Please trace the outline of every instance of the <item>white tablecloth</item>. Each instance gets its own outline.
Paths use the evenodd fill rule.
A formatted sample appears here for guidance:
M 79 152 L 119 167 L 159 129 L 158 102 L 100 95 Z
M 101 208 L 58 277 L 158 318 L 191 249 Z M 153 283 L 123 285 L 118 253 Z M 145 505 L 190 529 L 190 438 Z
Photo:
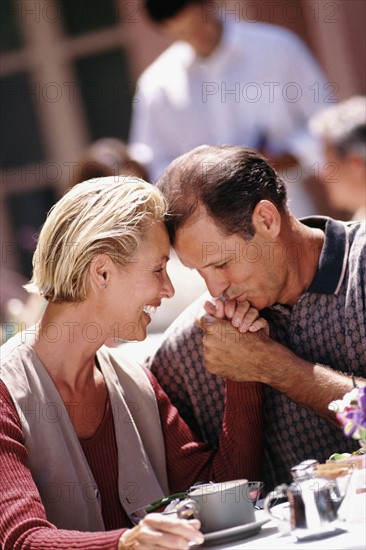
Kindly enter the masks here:
M 258 534 L 248 538 L 225 544 L 209 545 L 210 550 L 308 550 L 365 550 L 366 546 L 366 524 L 356 524 L 350 527 L 348 532 L 344 532 L 336 535 L 321 539 L 316 539 L 308 541 L 298 541 L 294 536 L 281 534 L 273 520 L 263 525 Z M 263 518 L 262 511 L 258 517 Z

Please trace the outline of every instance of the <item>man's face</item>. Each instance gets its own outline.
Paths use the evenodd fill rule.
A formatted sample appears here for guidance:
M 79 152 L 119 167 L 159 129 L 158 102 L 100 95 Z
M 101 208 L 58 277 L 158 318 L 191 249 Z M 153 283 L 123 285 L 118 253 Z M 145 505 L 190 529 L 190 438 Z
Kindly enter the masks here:
M 209 56 L 218 45 L 221 39 L 222 30 L 222 26 L 220 21 L 205 13 L 204 5 L 197 4 L 193 4 L 186 7 L 174 17 L 167 20 L 163 23 L 163 27 L 174 39 L 186 41 L 194 48 L 199 56 L 204 57 Z
M 204 208 L 200 206 L 193 222 L 189 221 L 177 234 L 174 247 L 179 258 L 183 264 L 192 269 L 196 269 L 203 278 L 210 293 L 214 297 L 223 296 L 228 299 L 234 299 L 238 301 L 248 301 L 251 305 L 259 310 L 272 305 L 280 299 L 285 286 L 286 261 L 283 261 L 279 243 L 261 238 L 257 233 L 250 241 L 244 240 L 241 236 L 236 234 L 228 236 L 224 235 L 209 216 Z

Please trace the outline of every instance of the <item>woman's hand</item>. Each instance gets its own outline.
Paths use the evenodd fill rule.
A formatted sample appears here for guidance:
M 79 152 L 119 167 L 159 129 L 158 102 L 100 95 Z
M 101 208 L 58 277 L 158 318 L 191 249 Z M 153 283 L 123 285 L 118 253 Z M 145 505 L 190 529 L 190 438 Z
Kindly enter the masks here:
M 248 301 L 240 302 L 233 300 L 222 301 L 221 299 L 216 299 L 214 305 L 212 302 L 206 301 L 204 305 L 204 308 L 207 314 L 218 319 L 226 319 L 231 321 L 232 326 L 238 329 L 240 333 L 251 332 L 256 332 L 262 329 L 269 335 L 269 326 L 266 320 L 260 316 L 259 311 L 251 306 Z
M 189 542 L 199 544 L 203 543 L 204 539 L 202 534 L 199 530 L 200 526 L 199 520 L 193 519 L 194 520 L 179 519 L 175 516 L 168 516 L 158 513 L 151 513 L 144 517 L 137 526 L 124 532 L 119 539 L 118 550 L 139 550 L 178 549 L 185 550 L 189 548 Z

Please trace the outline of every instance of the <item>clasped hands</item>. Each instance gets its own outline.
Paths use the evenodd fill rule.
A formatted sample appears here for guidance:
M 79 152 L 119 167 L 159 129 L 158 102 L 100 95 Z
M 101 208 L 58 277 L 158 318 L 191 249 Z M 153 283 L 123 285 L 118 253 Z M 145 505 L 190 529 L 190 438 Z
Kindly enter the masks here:
M 264 366 L 270 362 L 273 341 L 269 336 L 269 326 L 266 320 L 260 316 L 259 311 L 252 307 L 248 301 L 238 302 L 234 300 L 226 300 L 216 299 L 214 303 L 206 301 L 204 307 L 206 314 L 196 321 L 204 333 L 203 342 L 205 363 L 208 371 L 219 376 L 238 381 L 251 381 L 266 382 Z

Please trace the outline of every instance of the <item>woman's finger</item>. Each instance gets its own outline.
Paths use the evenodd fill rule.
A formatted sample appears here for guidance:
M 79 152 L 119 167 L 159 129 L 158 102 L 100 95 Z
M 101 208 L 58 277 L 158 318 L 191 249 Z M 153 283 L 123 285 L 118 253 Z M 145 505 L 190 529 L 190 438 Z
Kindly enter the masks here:
M 236 307 L 237 309 L 238 302 L 235 301 L 237 300 L 226 300 L 223 302 L 224 314 L 227 319 L 231 320 L 233 317 L 235 313 Z
M 250 305 L 248 301 L 243 301 L 245 302 L 236 302 L 235 309 L 235 310 L 232 316 L 232 325 L 237 328 L 239 328 L 247 314 L 250 309 Z
M 148 545 L 158 548 L 174 548 L 187 549 L 189 543 L 201 544 L 204 540 L 202 534 L 199 530 L 200 526 L 199 520 L 189 520 L 179 519 L 175 516 L 165 516 L 162 514 L 149 514 L 139 523 L 140 533 L 138 538 L 139 544 Z
M 135 527 L 124 532 L 119 541 L 118 550 L 155 550 L 167 548 L 188 549 L 190 543 L 200 544 L 205 540 L 199 530 L 200 524 L 199 520 L 184 520 L 173 517 L 166 518 L 161 514 L 151 514 L 145 518 Z
M 214 316 L 216 312 L 216 309 L 215 304 L 209 301 L 206 301 L 203 306 L 206 313 L 210 315 Z
M 263 318 L 261 317 L 257 319 L 249 326 L 248 330 L 251 332 L 256 332 L 263 329 L 269 337 L 269 333 L 270 331 L 268 322 Z
M 248 331 L 250 327 L 259 317 L 259 313 L 257 309 L 253 308 L 249 308 L 242 320 L 242 321 L 239 327 L 239 331 L 243 333 Z
M 220 299 L 216 299 L 214 303 L 209 301 L 206 301 L 204 305 L 204 310 L 205 308 L 206 313 L 217 318 L 222 319 L 225 317 L 224 305 L 222 301 Z

